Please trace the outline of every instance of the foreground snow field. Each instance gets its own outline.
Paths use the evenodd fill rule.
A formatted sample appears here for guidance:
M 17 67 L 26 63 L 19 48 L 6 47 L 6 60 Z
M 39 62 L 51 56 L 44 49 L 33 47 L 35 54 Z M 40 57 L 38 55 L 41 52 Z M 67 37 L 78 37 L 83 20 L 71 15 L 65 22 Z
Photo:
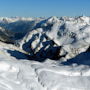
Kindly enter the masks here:
M 0 18 L 0 90 L 90 90 L 90 84 L 89 86 L 90 80 L 90 30 L 90 17 L 82 16 L 73 18 L 69 17 L 65 17 L 57 18 L 58 17 L 43 18 Z

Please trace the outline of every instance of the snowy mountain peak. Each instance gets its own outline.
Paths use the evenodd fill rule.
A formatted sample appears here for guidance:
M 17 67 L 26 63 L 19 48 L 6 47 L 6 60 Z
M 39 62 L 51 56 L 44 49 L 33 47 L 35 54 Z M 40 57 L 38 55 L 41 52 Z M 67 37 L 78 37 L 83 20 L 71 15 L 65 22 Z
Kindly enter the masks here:
M 48 18 L 47 22 L 50 23 L 60 22 L 59 21 L 59 19 L 55 16 L 51 16 L 53 17 Z

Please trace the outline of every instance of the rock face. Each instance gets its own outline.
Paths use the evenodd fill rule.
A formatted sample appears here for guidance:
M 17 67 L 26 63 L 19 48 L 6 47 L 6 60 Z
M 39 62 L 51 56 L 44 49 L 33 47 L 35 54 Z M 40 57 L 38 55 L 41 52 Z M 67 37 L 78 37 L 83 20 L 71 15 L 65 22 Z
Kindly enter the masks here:
M 82 16 L 84 17 L 72 18 L 66 18 L 62 17 L 62 18 L 53 17 L 43 20 L 42 20 L 36 24 L 36 25 L 32 31 L 28 32 L 22 40 L 18 42 L 19 45 L 21 49 L 25 50 L 25 51 L 30 53 L 31 55 L 35 55 L 41 58 L 41 55 L 43 58 L 53 58 L 53 56 L 51 57 L 51 55 L 55 55 L 55 53 L 61 52 L 59 54 L 60 59 L 63 56 L 67 59 L 75 57 L 77 55 L 82 52 L 86 51 L 89 46 L 90 42 L 90 25 L 89 20 L 90 18 L 88 17 Z M 60 51 L 59 52 L 58 47 L 60 47 Z M 52 54 L 49 53 L 51 52 Z M 42 54 L 43 52 L 43 56 Z
M 14 44 L 14 40 L 11 39 L 9 35 L 9 34 L 13 34 L 12 33 L 8 31 L 1 27 L 0 28 L 0 41 L 7 43 L 11 43 Z

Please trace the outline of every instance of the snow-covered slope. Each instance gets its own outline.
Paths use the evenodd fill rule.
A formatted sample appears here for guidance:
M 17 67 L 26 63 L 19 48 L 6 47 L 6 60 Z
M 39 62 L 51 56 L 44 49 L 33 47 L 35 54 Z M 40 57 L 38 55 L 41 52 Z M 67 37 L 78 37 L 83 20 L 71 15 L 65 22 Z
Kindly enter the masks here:
M 0 90 L 89 90 L 90 88 L 90 84 L 89 86 L 90 80 L 90 63 L 89 59 L 90 57 L 90 53 L 83 54 L 80 56 L 84 58 L 83 59 L 79 57 L 76 58 L 76 61 L 74 58 L 73 61 L 63 62 L 50 60 L 51 59 L 46 59 L 46 61 L 42 63 L 34 61 L 23 59 L 18 59 L 12 56 L 12 55 L 13 54 L 8 51 L 12 51 L 14 56 L 16 54 L 15 50 L 17 51 L 21 51 L 18 48 L 9 44 L 10 45 L 5 44 L 1 42 L 0 43 Z M 18 57 L 24 57 L 26 56 L 22 56 L 20 53 Z M 81 60 L 84 60 L 84 63 L 82 63 L 83 61 Z M 78 64 L 79 61 L 79 66 Z
M 68 17 L 63 17 L 59 18 L 55 17 L 45 18 L 21 18 L 17 17 L 13 18 L 0 18 L 0 90 L 90 90 L 90 84 L 89 86 L 90 80 L 90 17 L 82 16 L 78 17 L 74 17 L 76 18 Z

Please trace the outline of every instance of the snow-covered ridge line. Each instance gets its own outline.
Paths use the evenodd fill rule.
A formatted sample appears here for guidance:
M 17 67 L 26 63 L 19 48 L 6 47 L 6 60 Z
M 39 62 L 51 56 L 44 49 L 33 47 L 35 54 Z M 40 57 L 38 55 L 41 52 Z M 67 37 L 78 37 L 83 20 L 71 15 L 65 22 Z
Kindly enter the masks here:
M 17 17 L 0 17 L 0 22 L 3 22 L 6 21 L 10 23 L 10 22 L 15 22 L 20 20 L 31 21 L 31 20 L 40 20 L 41 19 L 41 20 L 47 19 L 46 17 L 18 17 L 18 16 Z M 60 20 L 65 20 L 65 21 L 68 21 L 68 20 L 80 20 L 80 19 L 85 21 L 88 22 L 90 18 L 89 16 L 67 17 L 67 16 L 63 16 L 63 17 L 56 17 L 56 16 L 52 16 L 52 17 L 50 17 L 50 18 L 56 18 Z M 48 19 L 49 19 L 49 18 Z
M 53 17 L 47 18 L 23 18 L 18 17 L 12 18 L 0 18 L 1 22 L 0 23 L 0 34 L 1 32 L 0 40 L 7 43 L 12 43 L 18 46 L 25 51 L 29 53 L 32 55 L 40 56 L 40 55 L 45 58 L 48 58 L 48 53 L 52 52 L 49 56 L 49 58 L 57 58 L 58 60 L 57 56 L 61 57 L 64 56 L 68 59 L 69 58 L 71 58 L 77 55 L 82 52 L 86 51 L 88 48 L 90 44 L 90 17 L 83 16 L 77 17 L 63 17 L 59 18 L 54 16 Z M 55 52 L 57 54 L 56 57 L 53 57 L 54 54 L 55 56 Z M 41 55 L 42 52 L 46 52 L 45 53 Z
M 0 17 L 0 22 L 6 22 L 10 23 L 18 21 L 28 21 L 37 20 L 44 19 L 46 18 L 40 17 L 41 18 L 28 17 Z

